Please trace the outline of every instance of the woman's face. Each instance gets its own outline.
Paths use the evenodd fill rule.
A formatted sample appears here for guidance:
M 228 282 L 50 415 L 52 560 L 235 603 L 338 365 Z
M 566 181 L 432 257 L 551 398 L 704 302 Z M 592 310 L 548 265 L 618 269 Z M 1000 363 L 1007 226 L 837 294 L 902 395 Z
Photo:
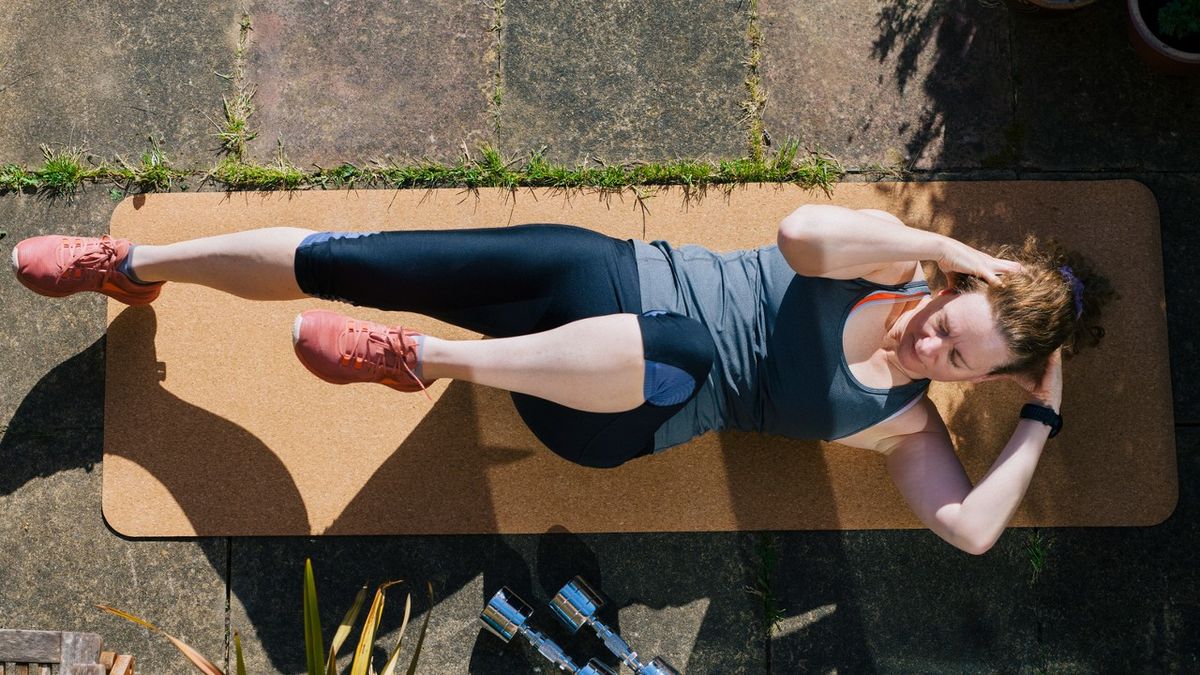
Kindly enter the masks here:
M 986 295 L 982 292 L 958 294 L 944 290 L 911 317 L 901 334 L 896 353 L 900 366 L 911 375 L 938 381 L 965 381 L 982 379 L 994 370 L 1016 360 L 997 328 Z

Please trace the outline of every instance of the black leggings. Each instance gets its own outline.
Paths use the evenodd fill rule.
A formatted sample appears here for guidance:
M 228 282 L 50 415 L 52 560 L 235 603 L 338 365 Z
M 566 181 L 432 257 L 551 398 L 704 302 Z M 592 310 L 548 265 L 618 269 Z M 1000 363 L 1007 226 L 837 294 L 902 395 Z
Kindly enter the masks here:
M 511 393 L 516 409 L 534 434 L 551 450 L 574 463 L 601 468 L 615 467 L 636 456 L 652 453 L 654 432 L 696 394 L 713 364 L 715 348 L 707 329 L 696 320 L 662 311 L 643 312 L 632 243 L 573 226 L 539 224 L 490 229 L 401 231 L 377 233 L 324 233 L 308 237 L 296 251 L 295 272 L 299 288 L 310 295 L 379 309 L 420 313 L 488 336 L 507 337 L 548 330 L 579 319 L 619 313 L 637 313 L 646 361 L 690 376 L 691 391 L 684 397 L 649 398 L 640 407 L 620 413 L 584 412 L 529 395 Z

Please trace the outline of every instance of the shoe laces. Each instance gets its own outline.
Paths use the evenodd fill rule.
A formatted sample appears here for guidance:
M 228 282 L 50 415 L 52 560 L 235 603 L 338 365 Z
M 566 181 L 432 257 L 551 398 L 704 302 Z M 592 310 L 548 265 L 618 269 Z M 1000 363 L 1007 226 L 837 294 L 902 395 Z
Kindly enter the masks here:
M 102 285 L 115 269 L 115 261 L 118 255 L 116 243 L 110 236 L 105 235 L 97 241 L 86 241 L 81 238 L 64 238 L 64 244 L 57 249 L 57 261 L 59 265 L 59 276 L 57 281 L 62 281 L 73 274 L 76 279 L 82 278 L 86 272 L 89 276 L 100 275 Z
M 343 365 L 349 365 L 353 362 L 356 367 L 361 364 L 386 374 L 403 372 L 417 383 L 426 397 L 432 400 L 424 383 L 408 365 L 406 355 L 412 348 L 403 342 L 402 328 L 392 328 L 360 321 L 348 321 L 347 332 L 351 342 L 351 349 L 343 351 Z M 392 359 L 396 363 L 388 363 Z M 373 330 L 380 328 L 384 330 Z

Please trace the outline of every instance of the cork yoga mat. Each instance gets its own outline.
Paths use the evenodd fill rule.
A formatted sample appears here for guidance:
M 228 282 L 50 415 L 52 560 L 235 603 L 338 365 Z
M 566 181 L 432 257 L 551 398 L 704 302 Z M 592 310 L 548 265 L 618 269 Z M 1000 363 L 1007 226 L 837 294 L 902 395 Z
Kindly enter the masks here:
M 381 312 L 314 300 L 279 303 L 250 302 L 199 287 L 169 283 L 152 307 L 131 308 L 110 301 L 108 317 L 103 508 L 109 524 L 129 536 L 451 533 L 541 533 L 557 525 L 576 532 L 901 528 L 921 527 L 888 478 L 882 458 L 868 451 L 741 432 L 713 434 L 611 471 L 574 467 L 541 447 L 518 418 L 506 393 L 460 382 L 439 382 L 430 390 L 433 400 L 375 385 L 333 386 L 310 375 L 295 359 L 289 339 L 293 319 L 303 309 L 322 307 L 458 339 L 474 335 L 421 316 Z M 1120 290 L 1120 298 L 1108 311 L 1106 344 L 1066 364 L 1063 433 L 1050 444 L 1014 522 L 1017 526 L 1148 525 L 1165 520 L 1176 504 L 1177 482 L 1157 206 L 1148 189 L 1135 181 L 842 184 L 831 197 L 792 186 L 751 186 L 700 193 L 661 189 L 643 203 L 628 195 L 530 190 L 361 191 L 159 195 L 126 199 L 112 215 L 113 234 L 149 244 L 282 224 L 321 230 L 490 227 L 532 222 L 569 222 L 622 238 L 663 239 L 727 250 L 773 243 L 780 219 L 804 202 L 889 210 L 910 223 L 978 243 L 1019 239 L 1027 229 L 1050 234 L 1090 255 Z M 1013 384 L 994 382 L 978 385 L 935 385 L 930 392 L 951 429 L 962 461 L 974 481 L 982 477 L 1011 432 L 1024 396 Z

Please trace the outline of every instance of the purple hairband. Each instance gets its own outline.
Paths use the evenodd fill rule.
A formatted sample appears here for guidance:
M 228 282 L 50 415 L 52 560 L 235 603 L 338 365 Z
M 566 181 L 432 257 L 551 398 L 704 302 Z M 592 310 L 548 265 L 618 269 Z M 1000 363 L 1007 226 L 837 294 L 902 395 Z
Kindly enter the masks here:
M 1079 319 L 1083 311 L 1083 299 L 1084 285 L 1082 281 L 1076 277 L 1071 268 L 1067 265 L 1063 265 L 1058 269 L 1064 278 L 1072 287 L 1076 318 Z

